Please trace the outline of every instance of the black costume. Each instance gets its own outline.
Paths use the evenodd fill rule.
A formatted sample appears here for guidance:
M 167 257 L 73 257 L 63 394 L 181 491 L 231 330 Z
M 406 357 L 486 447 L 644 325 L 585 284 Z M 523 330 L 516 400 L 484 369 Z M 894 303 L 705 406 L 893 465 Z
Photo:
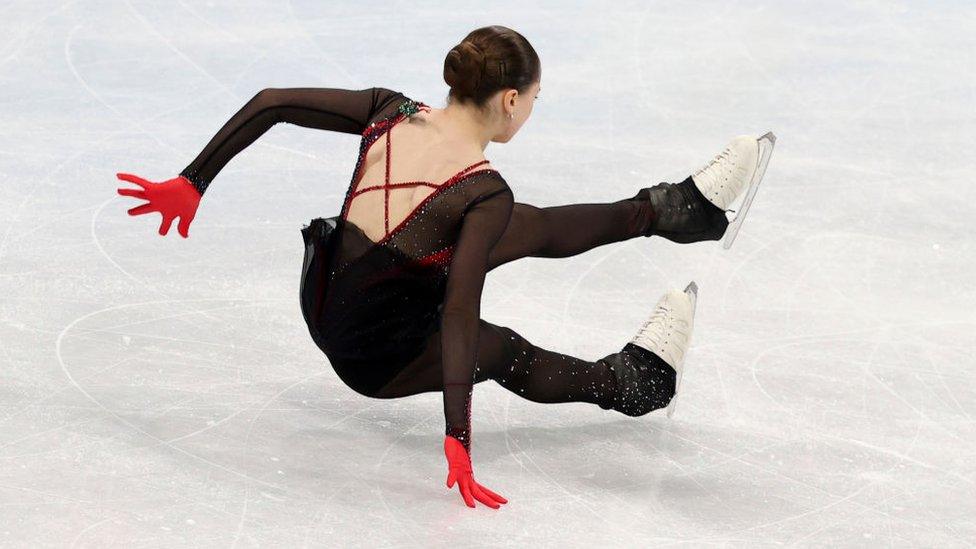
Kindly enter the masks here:
M 362 135 L 359 157 L 339 217 L 314 219 L 303 231 L 307 247 L 301 278 L 302 309 L 312 336 L 345 384 L 364 395 L 387 399 L 430 391 L 443 391 L 446 433 L 459 439 L 470 452 L 470 404 L 472 385 L 489 378 L 520 396 L 538 402 L 588 402 L 638 416 L 666 405 L 674 392 L 675 372 L 651 352 L 628 343 L 621 351 L 592 362 L 536 347 L 511 329 L 480 320 L 480 300 L 486 271 L 520 257 L 566 257 L 609 243 L 652 234 L 656 217 L 646 193 L 606 204 L 577 204 L 542 208 L 514 202 L 512 191 L 497 170 L 470 165 L 443 183 L 390 181 L 391 127 L 427 106 L 388 89 L 291 88 L 263 90 L 236 113 L 182 173 L 201 193 L 229 160 L 278 122 Z M 377 243 L 346 218 L 351 201 L 361 193 L 423 184 L 437 189 Z M 386 184 L 357 189 L 367 150 L 382 137 L 386 146 Z

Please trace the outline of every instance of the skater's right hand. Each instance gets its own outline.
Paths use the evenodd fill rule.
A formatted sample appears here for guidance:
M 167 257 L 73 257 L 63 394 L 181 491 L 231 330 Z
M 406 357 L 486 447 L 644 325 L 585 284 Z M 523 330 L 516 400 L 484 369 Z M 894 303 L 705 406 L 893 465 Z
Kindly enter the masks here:
M 188 238 L 188 229 L 195 216 L 201 198 L 200 194 L 188 179 L 182 176 L 158 183 L 151 182 L 135 175 L 124 173 L 116 173 L 119 179 L 131 182 L 141 186 L 142 190 L 127 188 L 117 188 L 118 194 L 148 200 L 148 202 L 128 210 L 129 215 L 139 215 L 155 211 L 162 214 L 162 223 L 159 230 L 159 234 L 165 236 L 168 232 L 174 218 L 179 217 L 178 231 L 183 238 Z
M 449 467 L 449 472 L 446 483 L 448 488 L 452 488 L 456 481 L 462 496 L 467 506 L 474 508 L 475 506 L 473 499 L 476 499 L 485 505 L 497 509 L 508 500 L 474 481 L 470 458 L 462 443 L 453 436 L 445 435 L 444 448 Z

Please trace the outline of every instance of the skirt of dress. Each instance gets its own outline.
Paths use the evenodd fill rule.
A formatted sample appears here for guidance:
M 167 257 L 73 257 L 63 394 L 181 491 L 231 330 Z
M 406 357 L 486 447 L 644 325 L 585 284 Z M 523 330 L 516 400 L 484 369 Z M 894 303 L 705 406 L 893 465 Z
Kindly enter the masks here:
M 331 258 L 337 234 L 336 230 L 339 220 L 339 216 L 327 218 L 317 218 L 313 219 L 301 229 L 305 247 L 300 283 L 300 301 L 302 313 L 313 339 L 320 348 L 322 348 L 321 337 L 316 328 L 316 316 L 321 309 L 328 291 L 329 278 L 327 271 Z
M 305 247 L 300 286 L 301 309 L 312 339 L 328 358 L 335 371 L 345 384 L 360 394 L 373 396 L 421 353 L 431 335 L 439 329 L 445 280 L 433 268 L 415 265 L 397 250 L 381 246 L 372 246 L 368 252 L 348 263 L 340 257 L 345 230 L 340 217 L 314 218 L 302 231 Z M 342 263 L 339 274 L 335 272 L 337 263 Z M 348 237 L 354 240 L 359 234 L 354 232 Z

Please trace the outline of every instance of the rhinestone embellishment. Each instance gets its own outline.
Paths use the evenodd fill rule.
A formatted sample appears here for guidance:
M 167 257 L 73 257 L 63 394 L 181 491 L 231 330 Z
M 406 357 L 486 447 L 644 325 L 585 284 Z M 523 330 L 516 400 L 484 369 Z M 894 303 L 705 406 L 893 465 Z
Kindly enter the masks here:
M 401 103 L 398 107 L 398 112 L 406 116 L 409 116 L 419 111 L 419 106 L 418 102 L 414 100 L 409 99 Z

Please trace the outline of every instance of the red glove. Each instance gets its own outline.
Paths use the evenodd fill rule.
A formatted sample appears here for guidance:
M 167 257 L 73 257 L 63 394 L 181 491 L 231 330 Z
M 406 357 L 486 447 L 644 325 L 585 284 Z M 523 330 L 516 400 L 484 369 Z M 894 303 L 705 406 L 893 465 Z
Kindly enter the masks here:
M 444 441 L 444 449 L 449 467 L 449 473 L 447 479 L 447 487 L 452 488 L 456 480 L 467 507 L 475 507 L 473 498 L 492 508 L 498 509 L 501 504 L 507 503 L 506 499 L 476 482 L 473 477 L 470 458 L 462 443 L 454 437 L 447 435 Z
M 178 231 L 184 238 L 188 238 L 188 229 L 195 216 L 201 198 L 200 194 L 188 179 L 181 176 L 159 183 L 151 182 L 131 174 L 117 173 L 118 178 L 139 185 L 143 190 L 127 188 L 118 188 L 118 194 L 148 200 L 148 202 L 128 210 L 129 215 L 139 215 L 155 211 L 162 213 L 162 223 L 159 230 L 159 235 L 167 235 L 174 218 L 179 217 Z

